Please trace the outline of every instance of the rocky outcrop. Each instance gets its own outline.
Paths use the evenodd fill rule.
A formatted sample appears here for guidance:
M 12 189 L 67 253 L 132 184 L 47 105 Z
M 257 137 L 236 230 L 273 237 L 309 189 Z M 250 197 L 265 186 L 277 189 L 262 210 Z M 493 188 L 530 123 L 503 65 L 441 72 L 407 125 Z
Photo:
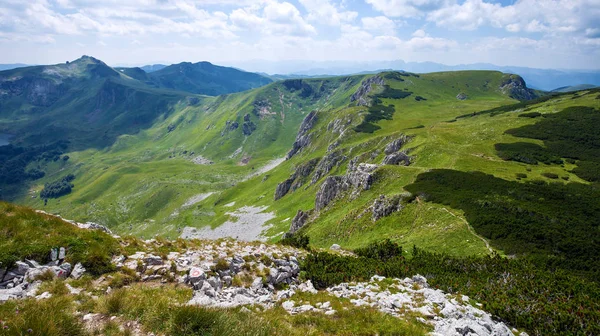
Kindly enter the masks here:
M 414 312 L 421 316 L 417 320 L 433 326 L 433 336 L 463 336 L 467 335 L 490 336 L 512 336 L 513 334 L 510 328 L 502 322 L 493 321 L 492 315 L 480 309 L 473 307 L 470 303 L 470 298 L 466 296 L 455 297 L 438 289 L 431 288 L 428 284 L 426 278 L 420 275 L 416 275 L 411 278 L 402 279 L 373 276 L 369 282 L 355 283 L 344 283 L 328 288 L 327 291 L 339 298 L 348 298 L 353 305 L 370 307 L 394 316 L 403 316 L 408 312 Z
M 406 154 L 407 153 L 401 152 L 397 152 L 386 156 L 383 160 L 383 164 L 392 165 L 402 165 L 406 166 L 410 165 L 411 161 L 411 157 Z
M 339 165 L 348 158 L 340 151 L 336 151 L 328 154 L 321 160 L 315 169 L 315 171 L 310 184 L 314 184 L 321 178 L 326 175 L 335 167 L 339 166 Z
M 387 144 L 383 152 L 387 155 L 398 152 L 410 139 L 411 138 L 405 135 L 401 135 L 400 137 Z
M 298 210 L 298 211 L 295 217 L 293 218 L 292 223 L 288 232 L 289 234 L 293 234 L 294 233 L 304 226 L 308 221 L 310 217 L 312 211 L 306 211 Z
M 402 165 L 406 166 L 410 165 L 412 158 L 405 153 L 399 150 L 409 141 L 410 141 L 410 137 L 402 135 L 400 137 L 387 144 L 384 150 L 385 156 L 382 163 L 389 165 Z
M 319 211 L 324 208 L 343 193 L 347 191 L 352 191 L 351 197 L 356 197 L 361 191 L 370 189 L 373 182 L 373 177 L 371 173 L 378 167 L 377 165 L 362 163 L 361 162 L 354 171 L 350 171 L 346 175 L 340 176 L 328 176 L 319 189 L 316 195 L 315 206 L 315 210 Z
M 297 167 L 294 173 L 287 179 L 279 184 L 276 189 L 274 197 L 274 200 L 277 200 L 286 195 L 290 190 L 294 191 L 300 187 L 306 182 L 306 178 L 311 174 L 319 160 L 319 158 L 315 158 Z
M 373 204 L 370 208 L 372 221 L 374 222 L 383 217 L 386 217 L 390 215 L 395 212 L 402 210 L 401 199 L 403 198 L 399 195 L 395 195 L 391 197 L 387 197 L 384 195 L 380 195 L 378 199 L 375 200 Z
M 317 111 L 312 111 L 305 117 L 300 127 L 296 138 L 293 144 L 291 149 L 286 156 L 286 159 L 289 159 L 299 152 L 304 148 L 310 144 L 310 137 L 308 133 L 314 126 L 317 121 Z
M 244 122 L 242 125 L 242 131 L 245 136 L 249 136 L 250 135 L 255 131 L 257 127 L 250 119 L 250 115 L 248 114 L 247 113 L 244 117 Z
M 505 94 L 509 95 L 511 98 L 523 101 L 530 100 L 538 98 L 538 96 L 534 90 L 527 88 L 526 84 L 522 77 L 517 75 L 505 75 L 502 81 L 500 86 L 500 90 Z
M 370 103 L 368 96 L 372 89 L 372 85 L 384 85 L 385 83 L 384 79 L 378 75 L 377 75 L 364 80 L 363 80 L 360 86 L 354 94 L 350 98 L 351 102 L 355 102 L 359 106 L 368 106 Z
M 281 198 L 286 195 L 289 191 L 294 181 L 294 178 L 289 178 L 284 181 L 278 184 L 275 191 L 274 198 L 275 201 Z
M 467 100 L 468 98 L 468 96 L 464 93 L 460 92 L 462 93 L 457 94 L 456 99 L 463 101 L 463 100 Z

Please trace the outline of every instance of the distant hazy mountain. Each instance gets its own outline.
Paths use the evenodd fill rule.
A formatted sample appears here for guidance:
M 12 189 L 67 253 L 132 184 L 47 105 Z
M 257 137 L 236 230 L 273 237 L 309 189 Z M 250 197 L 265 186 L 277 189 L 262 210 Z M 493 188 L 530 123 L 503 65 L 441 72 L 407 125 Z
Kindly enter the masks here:
M 188 96 L 184 93 L 149 87 L 140 81 L 126 76 L 93 57 L 84 56 L 74 61 L 55 65 L 34 66 L 9 70 L 0 72 L 0 91 L 5 92 L 0 97 L 0 132 L 4 132 L 16 135 L 14 141 L 19 144 L 26 145 L 47 144 L 60 140 L 71 140 L 71 145 L 75 148 L 101 147 L 112 143 L 121 134 L 134 133 L 154 122 L 158 116 L 168 113 L 172 105 Z
M 557 88 L 551 91 L 552 92 L 570 92 L 582 90 L 591 89 L 598 87 L 599 86 L 588 84 L 580 84 L 582 85 L 568 86 Z
M 0 64 L 0 71 L 9 70 L 17 68 L 29 66 L 26 64 L 17 63 L 15 64 Z
M 214 96 L 224 94 L 243 91 L 263 86 L 272 82 L 273 80 L 267 77 L 257 74 L 243 71 L 233 68 L 214 65 L 208 62 L 200 62 L 196 63 L 185 62 L 168 66 L 160 70 L 149 73 L 149 81 L 158 87 Z
M 471 70 L 496 70 L 508 73 L 513 73 L 522 76 L 530 87 L 548 91 L 559 87 L 579 85 L 585 83 L 600 86 L 600 70 L 571 70 L 541 69 L 513 66 L 499 66 L 487 63 L 465 64 L 452 66 L 431 62 L 405 62 L 401 60 L 395 61 L 353 62 L 335 61 L 318 62 L 310 61 L 283 61 L 279 62 L 265 61 L 248 61 L 237 65 L 247 70 L 287 75 L 294 74 L 293 77 L 311 76 L 340 75 L 366 73 L 373 73 L 383 70 L 402 70 L 419 73 L 426 73 L 446 71 Z
M 152 65 L 147 65 L 140 67 L 142 70 L 148 73 L 154 72 L 165 68 L 168 65 L 158 64 L 154 64 Z

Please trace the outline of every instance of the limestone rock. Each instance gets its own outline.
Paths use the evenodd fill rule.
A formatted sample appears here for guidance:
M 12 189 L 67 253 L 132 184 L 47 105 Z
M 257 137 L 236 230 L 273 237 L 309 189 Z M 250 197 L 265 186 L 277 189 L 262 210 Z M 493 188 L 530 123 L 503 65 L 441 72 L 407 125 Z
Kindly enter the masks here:
M 86 270 L 81 263 L 77 263 L 74 267 L 70 275 L 71 278 L 78 279 L 84 274 Z
M 511 98 L 523 101 L 535 99 L 539 97 L 534 90 L 527 88 L 526 84 L 522 77 L 517 75 L 505 75 L 501 84 L 500 89 L 503 93 L 508 94 Z
M 398 152 L 410 139 L 410 137 L 403 135 L 398 138 L 387 144 L 383 152 L 387 155 L 392 154 Z
M 287 153 L 286 159 L 290 159 L 292 157 L 304 148 L 310 144 L 310 137 L 308 133 L 317 122 L 317 111 L 311 111 L 304 119 L 300 127 L 296 138 L 294 144 L 293 142 L 292 149 Z
M 311 211 L 306 211 L 298 210 L 297 214 L 296 215 L 293 219 L 290 228 L 289 233 L 292 234 L 294 233 L 304 226 L 310 217 Z
M 354 94 L 350 97 L 351 103 L 356 101 L 358 106 L 369 106 L 368 94 L 372 91 L 372 85 L 384 85 L 385 83 L 382 77 L 377 75 L 364 80 L 363 81 L 360 86 Z
M 410 165 L 411 161 L 411 158 L 406 153 L 402 152 L 397 152 L 386 156 L 383 161 L 383 164 L 392 165 L 401 165 L 406 166 Z
M 352 190 L 352 196 L 355 197 L 363 190 L 368 190 L 373 182 L 373 177 L 371 173 L 378 167 L 377 165 L 362 163 L 353 171 L 349 171 L 346 175 L 340 176 L 328 176 L 319 189 L 316 195 L 315 206 L 315 210 L 319 211 L 327 206 L 332 201 L 345 191 Z
M 395 212 L 402 210 L 401 199 L 401 195 L 396 195 L 391 197 L 387 197 L 384 195 L 380 195 L 379 199 L 376 199 L 371 207 L 372 217 L 372 221 L 376 221 L 381 218 L 388 216 Z
M 464 93 L 460 92 L 462 93 L 457 94 L 456 99 L 463 101 L 463 100 L 467 100 L 468 98 L 468 96 Z

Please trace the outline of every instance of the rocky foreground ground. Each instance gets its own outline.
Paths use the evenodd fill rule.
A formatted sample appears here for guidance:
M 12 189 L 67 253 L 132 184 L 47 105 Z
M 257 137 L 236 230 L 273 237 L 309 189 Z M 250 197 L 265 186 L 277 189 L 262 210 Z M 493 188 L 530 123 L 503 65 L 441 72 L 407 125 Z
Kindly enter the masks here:
M 186 249 L 164 253 L 165 241 L 149 240 L 135 246 L 139 250 L 129 254 L 117 256 L 112 261 L 116 268 L 127 274 L 131 274 L 134 282 L 155 286 L 164 286 L 176 284 L 193 288 L 193 295 L 187 304 L 224 308 L 242 307 L 244 311 L 272 309 L 280 306 L 290 314 L 323 314 L 332 318 L 340 312 L 333 308 L 336 300 L 348 300 L 353 305 L 359 307 L 371 307 L 401 319 L 413 319 L 431 328 L 431 335 L 513 335 L 518 333 L 479 308 L 479 304 L 464 296 L 450 295 L 429 286 L 425 277 L 418 275 L 404 279 L 393 279 L 375 276 L 368 282 L 358 283 L 343 283 L 323 290 L 322 301 L 310 303 L 302 299 L 301 293 L 317 293 L 311 282 L 302 279 L 301 273 L 302 261 L 307 251 L 286 246 L 243 242 L 232 240 L 208 241 L 197 241 Z M 58 259 L 44 266 L 29 260 L 20 261 L 11 270 L 2 270 L 1 278 L 0 301 L 17 300 L 32 297 L 44 301 L 53 295 L 49 292 L 41 291 L 44 275 L 50 273 L 55 277 L 66 279 L 78 279 L 87 272 L 80 263 L 73 266 Z M 93 286 L 108 294 L 113 290 L 110 286 L 116 276 L 110 274 L 94 279 Z M 81 314 L 80 318 L 92 329 L 102 320 L 112 318 L 98 314 Z M 76 288 L 67 283 L 71 295 L 88 296 L 97 301 L 99 294 L 84 288 Z M 122 321 L 123 326 L 134 326 L 137 334 L 145 334 L 136 321 Z M 134 247 L 122 242 L 130 251 Z M 121 321 L 116 315 L 112 320 Z

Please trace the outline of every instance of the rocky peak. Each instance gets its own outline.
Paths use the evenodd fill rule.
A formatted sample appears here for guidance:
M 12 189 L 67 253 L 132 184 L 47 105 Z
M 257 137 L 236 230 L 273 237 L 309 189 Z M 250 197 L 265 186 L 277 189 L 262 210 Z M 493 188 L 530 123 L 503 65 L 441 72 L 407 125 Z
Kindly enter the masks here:
M 500 85 L 500 90 L 505 94 L 509 95 L 511 98 L 523 101 L 538 98 L 538 96 L 534 90 L 527 88 L 526 84 L 524 80 L 520 75 L 505 75 Z
M 351 103 L 356 101 L 358 106 L 368 106 L 370 103 L 368 96 L 372 89 L 372 85 L 384 85 L 385 83 L 384 79 L 378 75 L 371 77 L 364 80 L 363 81 L 360 86 L 357 90 L 351 97 Z

